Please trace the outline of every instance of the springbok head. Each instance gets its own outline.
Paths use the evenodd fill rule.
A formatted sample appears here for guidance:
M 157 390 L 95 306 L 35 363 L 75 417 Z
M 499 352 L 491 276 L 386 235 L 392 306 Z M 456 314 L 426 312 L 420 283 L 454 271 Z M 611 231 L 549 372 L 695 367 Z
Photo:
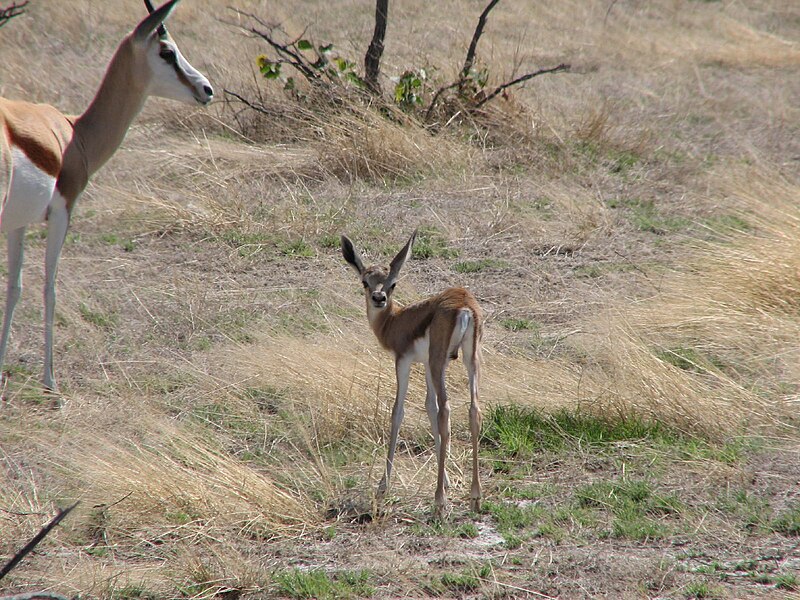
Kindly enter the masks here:
M 343 235 L 341 238 L 342 252 L 345 261 L 352 266 L 360 276 L 366 295 L 368 309 L 382 310 L 391 305 L 392 297 L 401 268 L 410 257 L 412 247 L 418 232 L 414 231 L 409 240 L 391 262 L 388 272 L 379 266 L 364 267 L 360 255 L 349 238 Z
M 147 94 L 158 96 L 193 104 L 207 104 L 213 98 L 213 90 L 207 78 L 192 66 L 181 53 L 175 42 L 167 31 L 164 22 L 169 16 L 179 0 L 170 0 L 155 10 L 150 0 L 143 0 L 150 14 L 138 24 L 131 35 L 132 42 L 136 49 L 145 53 L 147 74 L 146 76 Z

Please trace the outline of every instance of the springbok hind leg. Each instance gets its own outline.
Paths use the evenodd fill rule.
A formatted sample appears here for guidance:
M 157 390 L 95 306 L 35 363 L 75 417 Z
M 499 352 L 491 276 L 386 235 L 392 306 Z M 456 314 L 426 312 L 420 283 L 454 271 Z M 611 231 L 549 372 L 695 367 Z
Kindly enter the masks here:
M 430 367 L 427 363 L 425 366 L 426 386 L 426 409 L 429 420 L 434 441 L 434 455 L 438 462 L 441 444 L 441 436 L 439 431 L 438 414 L 438 408 L 436 391 Z M 444 478 L 444 486 L 447 490 L 450 486 L 449 478 L 445 469 Z
M 43 384 L 45 389 L 53 393 L 57 392 L 53 362 L 53 330 L 56 300 L 56 280 L 60 255 L 66 235 L 69 219 L 68 213 L 64 207 L 51 207 L 48 217 L 48 230 L 45 267 L 45 282 L 44 293 L 45 315 L 45 339 Z
M 472 480 L 470 498 L 470 509 L 474 512 L 480 511 L 482 493 L 479 474 L 478 456 L 482 421 L 482 415 L 479 404 L 478 388 L 479 384 L 481 367 L 480 356 L 480 349 L 476 347 L 474 355 L 465 348 L 464 360 L 468 375 L 471 402 L 469 412 L 472 447 L 473 454 L 472 459 Z

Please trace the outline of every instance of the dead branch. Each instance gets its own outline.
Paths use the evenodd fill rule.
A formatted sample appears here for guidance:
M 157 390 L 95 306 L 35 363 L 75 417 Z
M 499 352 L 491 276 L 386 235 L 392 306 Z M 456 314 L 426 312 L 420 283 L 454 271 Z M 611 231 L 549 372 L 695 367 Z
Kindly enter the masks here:
M 52 529 L 76 507 L 79 502 L 77 502 L 66 509 L 62 510 L 46 525 L 24 547 L 14 555 L 10 561 L 0 571 L 0 581 L 29 553 L 41 542 Z
M 384 40 L 387 26 L 388 12 L 388 0 L 377 0 L 376 5 L 375 27 L 372 39 L 364 59 L 365 71 L 365 82 L 370 90 L 378 96 L 381 92 L 381 88 L 378 79 L 380 71 L 380 62 L 384 48 Z
M 475 106 L 476 109 L 479 108 L 509 87 L 520 84 L 533 78 L 540 75 L 560 72 L 570 70 L 571 65 L 563 63 L 555 67 L 542 69 L 541 69 L 516 78 L 499 86 L 493 91 L 480 100 Z
M 310 62 L 297 51 L 291 47 L 298 41 L 282 44 L 273 37 L 273 31 L 279 28 L 278 26 L 268 24 L 255 15 L 238 9 L 232 8 L 238 15 L 250 18 L 267 31 L 260 30 L 255 27 L 243 27 L 237 24 L 236 26 L 243 30 L 253 34 L 259 37 L 265 41 L 274 49 L 280 58 L 279 62 L 289 64 L 302 74 L 309 82 L 314 83 L 319 79 L 319 75 L 315 70 Z
M 465 62 L 460 75 L 460 81 L 465 80 L 474 64 L 477 46 L 488 18 L 489 13 L 500 0 L 491 0 L 480 16 L 477 24 L 469 47 L 466 55 Z
M 29 2 L 29 0 L 25 0 L 22 2 L 14 2 L 8 7 L 4 8 L 0 8 L 0 27 L 4 26 L 9 20 L 24 13 L 25 9 Z
M 424 116 L 423 123 L 428 123 L 439 100 L 443 93 L 457 87 L 462 97 L 471 77 L 471 72 L 474 67 L 478 44 L 484 30 L 490 11 L 498 4 L 499 0 L 490 0 L 480 16 L 467 52 L 464 64 L 460 73 L 458 80 L 437 90 L 432 99 Z M 478 109 L 508 88 L 522 83 L 540 75 L 570 70 L 570 65 L 563 63 L 555 67 L 542 69 L 526 74 L 504 83 L 497 87 L 490 93 L 482 97 L 473 104 L 467 106 L 467 109 Z
M 266 108 L 263 104 L 250 101 L 245 98 L 237 93 L 232 91 L 226 88 L 222 91 L 227 95 L 232 96 L 253 110 L 260 113 L 272 116 L 273 112 Z

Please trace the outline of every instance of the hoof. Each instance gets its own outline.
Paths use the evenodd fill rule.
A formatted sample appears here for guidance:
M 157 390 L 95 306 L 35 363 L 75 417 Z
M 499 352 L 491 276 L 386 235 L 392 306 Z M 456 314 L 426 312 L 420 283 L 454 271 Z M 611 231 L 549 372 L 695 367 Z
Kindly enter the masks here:
M 481 507 L 481 499 L 479 498 L 471 498 L 470 501 L 470 511 L 474 513 L 480 513 Z

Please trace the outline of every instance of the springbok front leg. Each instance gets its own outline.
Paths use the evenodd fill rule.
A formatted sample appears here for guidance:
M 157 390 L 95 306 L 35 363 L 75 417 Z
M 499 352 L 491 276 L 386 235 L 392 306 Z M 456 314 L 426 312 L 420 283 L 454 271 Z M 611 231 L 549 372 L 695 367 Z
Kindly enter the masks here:
M 395 402 L 392 411 L 390 437 L 385 473 L 379 484 L 377 492 L 377 499 L 379 503 L 383 501 L 388 487 L 391 476 L 399 431 L 404 414 L 404 405 L 407 393 L 412 361 L 410 357 L 402 357 L 396 360 L 396 377 L 397 385 Z
M 14 312 L 22 290 L 22 269 L 24 249 L 25 226 L 9 232 L 7 236 L 8 266 L 7 292 L 2 332 L 0 339 L 0 370 L 4 364 L 4 360 L 7 349 Z M 0 380 L 5 380 L 5 374 L 0 372 Z

